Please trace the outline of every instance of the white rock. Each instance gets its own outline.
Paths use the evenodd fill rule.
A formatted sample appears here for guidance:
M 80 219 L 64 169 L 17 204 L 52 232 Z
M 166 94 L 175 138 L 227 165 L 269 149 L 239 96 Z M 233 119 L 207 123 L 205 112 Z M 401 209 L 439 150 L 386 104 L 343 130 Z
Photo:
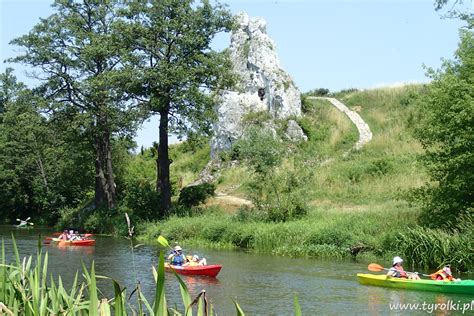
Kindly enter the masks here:
M 230 49 L 234 70 L 240 77 L 236 90 L 224 92 L 220 97 L 220 101 L 217 109 L 218 119 L 214 126 L 214 136 L 211 142 L 211 158 L 216 158 L 219 151 L 230 149 L 233 143 L 242 136 L 243 130 L 242 117 L 251 112 L 269 111 L 273 118 L 278 119 L 287 118 L 291 116 L 297 117 L 301 115 L 301 106 L 300 93 L 294 84 L 292 78 L 280 66 L 274 42 L 266 33 L 266 21 L 261 18 L 249 18 L 246 13 L 240 13 L 237 18 L 239 28 L 232 33 Z M 257 93 L 260 88 L 264 88 L 265 94 L 262 101 Z
M 297 122 L 293 120 L 289 120 L 286 132 L 286 135 L 290 141 L 298 141 L 302 140 L 307 141 L 308 139 L 301 127 L 299 126 Z

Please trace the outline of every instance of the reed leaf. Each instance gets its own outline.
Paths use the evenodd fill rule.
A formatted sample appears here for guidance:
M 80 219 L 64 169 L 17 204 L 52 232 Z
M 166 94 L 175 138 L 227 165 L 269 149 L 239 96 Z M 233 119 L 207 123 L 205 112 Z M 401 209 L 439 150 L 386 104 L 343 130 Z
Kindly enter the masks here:
M 114 312 L 116 316 L 126 316 L 126 310 L 124 297 L 124 293 L 125 289 L 121 289 L 120 285 L 116 281 L 112 279 L 114 290 L 115 295 L 114 298 Z
M 301 308 L 299 302 L 297 294 L 295 292 L 294 297 L 294 315 L 297 316 L 302 316 Z
M 163 316 L 167 315 L 167 309 L 165 297 L 165 288 L 164 284 L 165 280 L 164 275 L 164 255 L 163 251 L 160 251 L 158 267 L 157 274 L 157 279 L 155 293 L 155 298 L 153 306 L 153 311 L 156 316 Z
M 163 247 L 170 248 L 171 248 L 167 240 L 167 239 L 160 235 L 157 239 L 158 243 L 160 243 Z
M 142 292 L 139 292 L 140 299 L 144 304 L 150 315 L 150 316 L 154 316 L 156 315 L 154 311 L 152 306 L 151 306 L 146 298 L 143 294 Z M 139 315 L 144 315 L 143 312 L 139 312 Z M 165 310 L 165 314 L 162 315 L 168 315 L 168 314 Z
M 13 233 L 11 234 L 12 238 L 13 245 L 14 255 L 16 262 L 17 266 L 19 266 L 21 265 L 20 258 L 18 250 L 16 243 L 15 237 L 14 237 Z
M 244 316 L 245 314 L 238 303 L 235 301 L 233 301 L 236 308 L 237 316 Z
M 1 273 L 2 279 L 0 280 L 2 283 L 2 302 L 6 302 L 7 279 L 7 271 L 6 264 L 5 249 L 4 240 L 2 237 L 2 248 L 1 253 L 2 257 L 1 262 Z
M 89 312 L 97 312 L 99 303 L 98 301 L 97 290 L 95 271 L 95 264 L 93 260 L 91 267 L 91 270 L 90 275 L 86 268 L 84 264 L 83 265 L 83 269 L 86 280 L 88 284 L 89 298 Z
M 192 316 L 192 312 L 191 303 L 192 303 L 191 296 L 185 282 L 182 279 L 175 271 L 173 271 L 179 283 L 182 300 L 185 308 L 185 315 L 188 316 Z
M 99 305 L 99 315 L 102 316 L 110 316 L 111 314 L 110 306 L 108 301 L 105 297 L 104 299 L 102 299 Z

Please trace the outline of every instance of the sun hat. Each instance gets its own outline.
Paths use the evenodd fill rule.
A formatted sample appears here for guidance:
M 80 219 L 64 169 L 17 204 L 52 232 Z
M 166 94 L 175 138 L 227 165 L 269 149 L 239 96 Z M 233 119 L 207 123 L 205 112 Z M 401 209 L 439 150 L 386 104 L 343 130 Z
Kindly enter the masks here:
M 178 245 L 174 247 L 174 250 L 177 251 L 182 251 L 182 248 Z
M 444 266 L 443 271 L 448 275 L 452 275 L 451 268 L 450 270 L 450 266 L 449 264 Z
M 392 266 L 398 263 L 402 263 L 403 261 L 403 259 L 401 257 L 397 256 L 395 257 L 394 257 L 392 262 Z

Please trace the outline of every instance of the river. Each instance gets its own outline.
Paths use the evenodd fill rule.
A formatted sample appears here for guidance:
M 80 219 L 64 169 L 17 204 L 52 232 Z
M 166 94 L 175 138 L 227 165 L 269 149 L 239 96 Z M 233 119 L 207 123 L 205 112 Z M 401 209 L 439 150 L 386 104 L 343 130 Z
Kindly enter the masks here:
M 184 248 L 184 253 L 206 256 L 208 264 L 220 264 L 224 266 L 217 278 L 197 277 L 183 277 L 191 292 L 196 295 L 204 288 L 217 315 L 236 315 L 233 299 L 238 303 L 247 315 L 293 315 L 293 295 L 297 294 L 303 315 L 362 315 L 403 314 L 407 312 L 391 310 L 396 304 L 419 304 L 418 309 L 425 307 L 425 311 L 418 310 L 419 315 L 425 314 L 437 304 L 463 305 L 474 300 L 474 296 L 441 294 L 390 289 L 360 285 L 356 277 L 356 273 L 367 273 L 367 263 L 360 263 L 349 261 L 325 261 L 312 259 L 280 257 L 236 251 L 220 251 L 205 249 L 188 249 Z M 146 296 L 152 300 L 155 286 L 153 281 L 151 267 L 158 262 L 158 249 L 151 246 L 142 246 L 135 249 L 133 257 L 128 239 L 97 236 L 95 247 L 58 247 L 53 244 L 43 244 L 43 251 L 49 254 L 49 271 L 55 276 L 60 275 L 65 283 L 70 286 L 76 271 L 82 271 L 82 262 L 88 267 L 95 261 L 96 274 L 111 277 L 127 288 L 129 295 L 138 279 Z M 12 226 L 0 226 L 0 238 L 4 239 L 8 259 L 12 258 L 12 248 L 11 233 L 15 237 L 21 257 L 37 254 L 38 235 L 50 235 L 53 231 L 45 229 L 17 229 Z M 179 311 L 183 310 L 178 282 L 173 274 L 166 273 L 166 296 L 169 306 L 177 305 Z M 104 295 L 109 298 L 113 297 L 112 282 L 101 279 L 98 284 Z M 132 296 L 132 304 L 137 300 Z

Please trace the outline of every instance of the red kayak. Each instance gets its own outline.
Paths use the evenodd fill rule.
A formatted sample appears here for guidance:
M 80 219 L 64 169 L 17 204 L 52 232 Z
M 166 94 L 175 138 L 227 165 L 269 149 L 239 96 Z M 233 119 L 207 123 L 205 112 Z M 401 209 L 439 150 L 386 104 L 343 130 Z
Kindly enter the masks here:
M 92 246 L 95 244 L 95 240 L 90 239 L 78 240 L 63 240 L 56 238 L 52 238 L 52 241 L 58 242 L 58 245 L 61 246 Z
M 222 267 L 221 265 L 216 265 L 194 266 L 178 266 L 167 264 L 165 264 L 165 271 L 171 272 L 173 270 L 177 273 L 183 275 L 199 275 L 212 277 L 216 277 L 220 271 Z

